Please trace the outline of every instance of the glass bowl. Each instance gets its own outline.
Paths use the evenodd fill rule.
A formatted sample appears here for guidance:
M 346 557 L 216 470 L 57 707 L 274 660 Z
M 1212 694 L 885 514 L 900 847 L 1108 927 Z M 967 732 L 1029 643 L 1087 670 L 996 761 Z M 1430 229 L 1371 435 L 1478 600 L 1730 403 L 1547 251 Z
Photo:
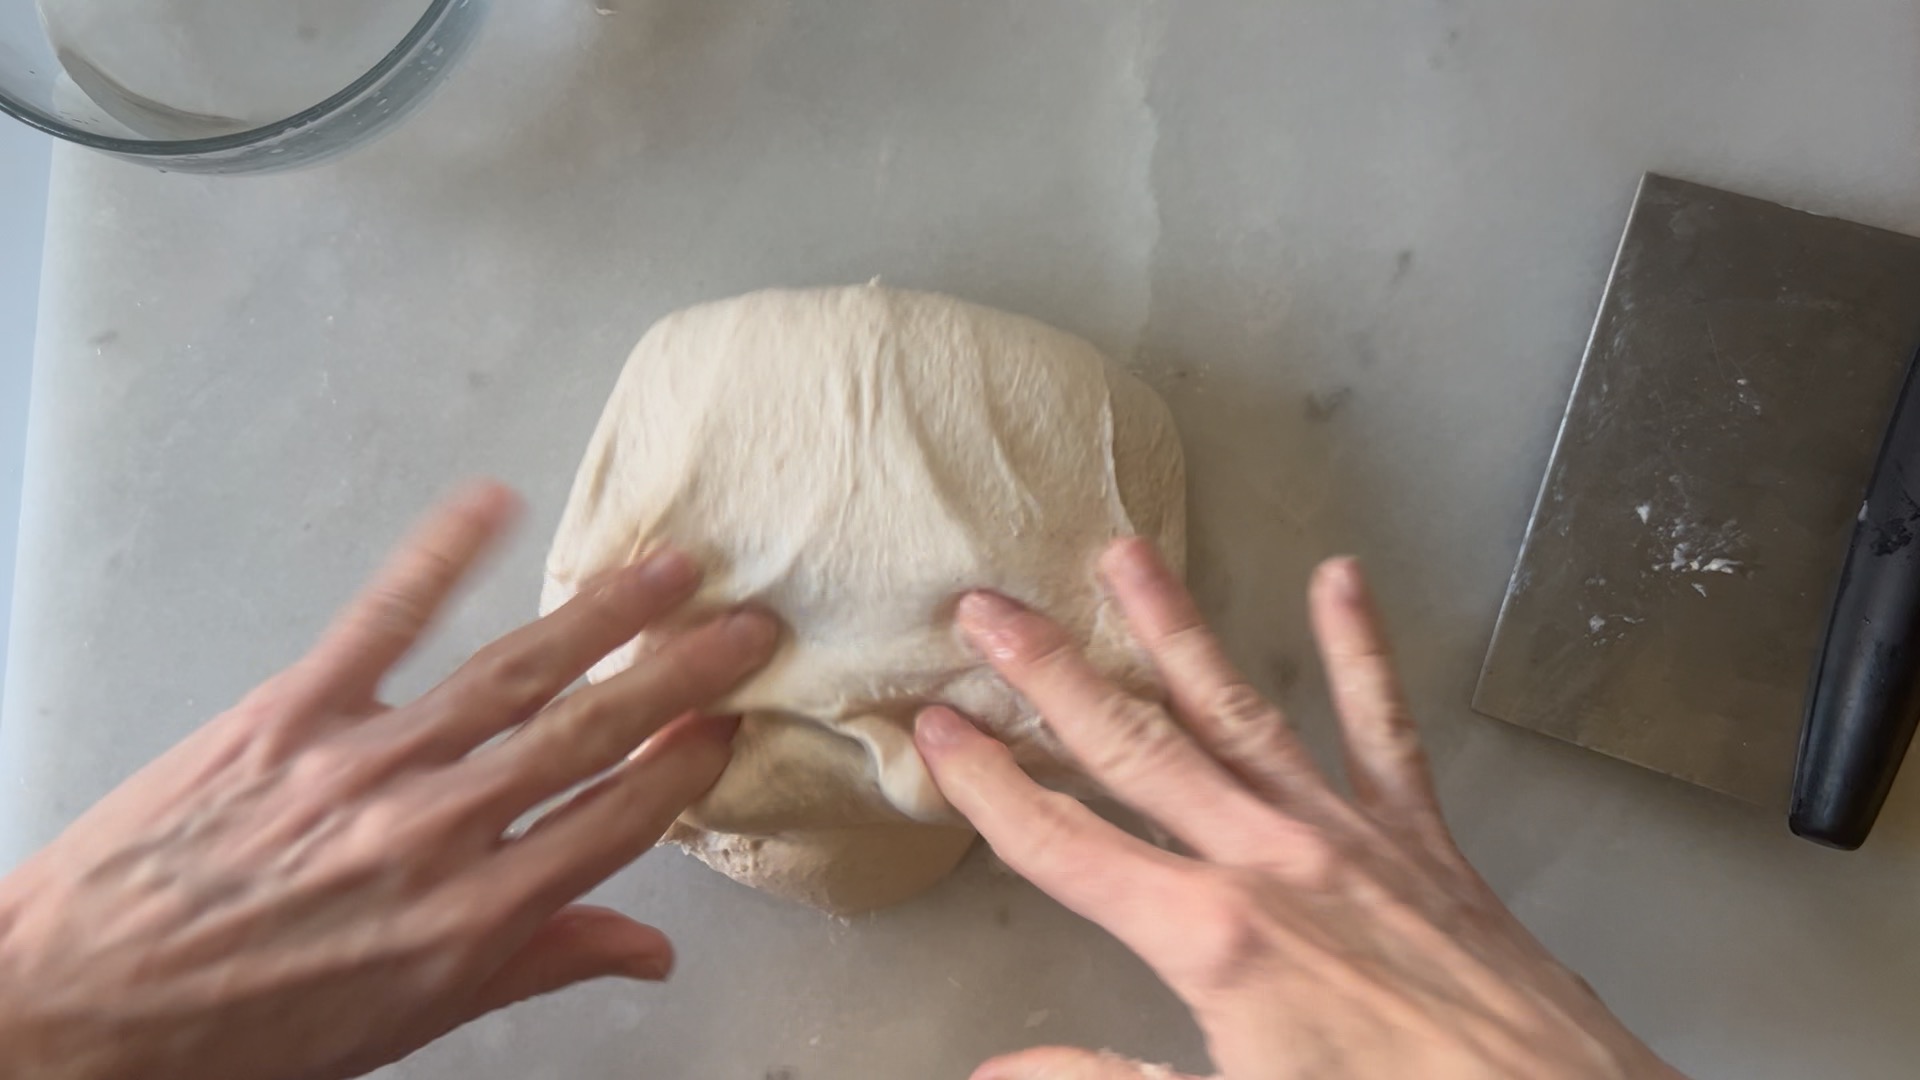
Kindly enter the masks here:
M 163 170 L 205 173 L 265 172 L 309 164 L 363 143 L 393 125 L 423 100 L 475 37 L 489 0 L 0 0 L 0 111 L 66 141 Z

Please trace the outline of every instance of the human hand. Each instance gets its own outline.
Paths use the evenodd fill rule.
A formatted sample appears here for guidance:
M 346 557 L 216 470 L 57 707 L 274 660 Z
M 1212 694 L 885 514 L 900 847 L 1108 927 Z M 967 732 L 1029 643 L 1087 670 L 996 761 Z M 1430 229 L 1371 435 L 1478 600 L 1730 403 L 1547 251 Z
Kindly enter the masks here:
M 1626 1030 L 1584 982 L 1554 959 L 1518 922 L 1461 855 L 1443 822 L 1428 768 L 1357 563 L 1344 559 L 1322 565 L 1310 589 L 1311 615 L 1344 735 L 1351 801 L 1334 791 L 1276 710 L 1235 671 L 1188 596 L 1143 540 L 1113 544 L 1101 561 L 1102 575 L 1170 691 L 1171 709 L 1128 695 L 1098 675 L 1059 626 L 999 596 L 971 593 L 959 607 L 961 629 L 994 667 L 1040 711 L 1081 766 L 1115 796 L 1172 834 L 1191 853 L 1171 854 L 1124 833 L 1065 795 L 1044 790 L 1022 773 L 1003 746 L 946 708 L 927 709 L 917 720 L 917 743 L 941 790 L 1014 870 L 1136 951 L 1192 1010 L 1224 1080 L 1296 1078 L 1634 1078 L 1679 1076 Z M 1054 1046 L 998 1058 L 980 1067 L 972 1080 L 1130 1080 L 1170 1074 L 1107 1055 Z
M 355 1075 L 396 1059 L 486 1011 L 594 977 L 665 978 L 673 950 L 661 932 L 605 909 L 568 903 L 650 848 L 676 815 L 711 786 L 727 763 L 734 721 L 694 715 L 766 661 L 778 632 L 769 616 L 733 612 L 685 632 L 617 678 L 558 697 L 590 665 L 694 594 L 699 572 L 684 556 L 664 552 L 598 579 L 560 610 L 493 643 L 419 700 L 391 708 L 378 702 L 379 682 L 422 634 L 457 583 L 517 512 L 512 493 L 492 484 L 478 486 L 433 513 L 310 653 L 117 789 L 0 885 L 0 1075 L 42 1078 L 329 1078 Z M 507 830 L 531 809 L 589 779 L 593 783 L 515 837 Z

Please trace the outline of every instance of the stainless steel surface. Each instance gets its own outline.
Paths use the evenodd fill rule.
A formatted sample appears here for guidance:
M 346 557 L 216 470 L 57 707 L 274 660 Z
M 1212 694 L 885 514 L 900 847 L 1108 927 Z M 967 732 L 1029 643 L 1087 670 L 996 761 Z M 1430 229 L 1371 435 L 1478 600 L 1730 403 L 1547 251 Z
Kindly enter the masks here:
M 283 0 L 207 0 L 177 11 L 155 0 L 90 12 L 88 17 L 132 25 L 114 43 L 115 71 L 84 52 L 86 37 L 60 41 L 51 17 L 76 4 L 55 5 L 49 0 L 0 0 L 0 112 L 48 134 L 122 159 L 179 173 L 259 173 L 310 165 L 361 145 L 387 131 L 418 107 L 467 49 L 478 32 L 490 0 L 412 0 L 418 21 L 404 6 L 387 9 L 400 16 L 351 27 L 324 2 L 295 8 Z M 303 84 L 312 86 L 312 95 L 239 118 L 167 97 L 213 85 L 228 102 L 252 107 Z M 117 70 L 137 58 L 144 82 Z M 392 36 L 367 42 L 365 34 L 383 29 Z M 269 23 L 274 41 L 255 39 Z
M 1840 566 L 1900 377 L 1920 340 L 1920 240 L 1664 177 L 1647 176 L 1635 203 L 1498 622 L 1473 705 L 1484 713 L 1767 807 L 1785 809 L 1808 677 Z

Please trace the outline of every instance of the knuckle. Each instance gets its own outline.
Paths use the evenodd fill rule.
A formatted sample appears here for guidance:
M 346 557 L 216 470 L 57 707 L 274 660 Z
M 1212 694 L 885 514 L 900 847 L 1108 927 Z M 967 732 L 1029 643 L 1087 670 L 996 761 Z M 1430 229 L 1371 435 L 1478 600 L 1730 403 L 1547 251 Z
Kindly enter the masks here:
M 642 772 L 617 774 L 599 795 L 603 803 L 600 813 L 602 820 L 616 822 L 618 835 L 637 841 L 641 850 L 654 845 L 679 815 L 716 779 L 724 763 L 707 756 L 708 750 L 676 762 L 670 774 L 654 774 L 651 782 L 640 782 L 649 778 Z
M 310 673 L 312 665 L 311 658 L 303 658 L 291 667 L 272 675 L 244 695 L 232 711 L 237 713 L 244 712 L 260 722 L 265 723 L 285 714 L 303 709 L 312 695 L 306 687 L 316 679 Z
M 1334 843 L 1317 830 L 1296 822 L 1288 822 L 1287 827 L 1291 834 L 1282 838 L 1279 870 L 1294 887 L 1308 893 L 1331 894 L 1338 889 L 1344 877 L 1344 865 L 1341 853 Z
M 1289 785 L 1290 790 L 1300 784 L 1311 784 L 1317 773 L 1297 741 L 1295 734 L 1280 711 L 1261 701 L 1258 712 L 1234 713 L 1242 705 L 1230 703 L 1214 710 L 1212 724 L 1204 730 L 1207 747 L 1219 760 L 1269 782 Z
M 1070 662 L 1073 656 L 1073 648 L 1069 642 L 1051 635 L 1042 628 L 1033 630 L 1020 636 L 1017 652 L 1027 666 L 1041 670 L 1057 669 Z
M 533 719 L 519 740 L 523 755 L 537 759 L 550 757 L 554 748 L 579 748 L 600 728 L 606 711 L 589 692 L 582 691 L 561 701 Z
M 355 820 L 356 830 L 371 844 L 373 857 L 383 860 L 391 856 L 395 849 L 404 849 L 404 840 L 418 831 L 424 815 L 404 809 L 391 799 L 377 798 L 368 801 L 358 811 Z
M 221 744 L 235 756 L 260 764 L 280 764 L 296 756 L 309 743 L 311 729 L 325 708 L 318 690 L 301 685 L 286 671 L 258 686 L 211 725 L 219 734 Z
M 1283 727 L 1225 729 L 1218 737 L 1217 753 L 1221 759 L 1239 768 L 1253 770 L 1252 775 L 1278 782 L 1297 784 L 1307 782 L 1315 775 L 1310 764 L 1300 760 L 1300 753 Z
M 381 871 L 395 873 L 397 881 L 416 882 L 436 880 L 473 855 L 479 841 L 484 839 L 480 825 L 484 819 L 476 813 L 474 800 L 451 799 L 440 802 L 426 802 L 398 791 L 367 799 L 358 810 L 354 821 L 355 845 L 362 857 Z
M 309 833 L 276 855 L 276 870 L 297 875 L 333 894 L 395 889 L 408 890 L 426 877 L 432 859 L 425 857 L 433 848 L 414 840 L 417 827 L 381 800 L 370 800 L 342 813 L 336 822 L 321 818 Z
M 1214 653 L 1215 642 L 1211 633 L 1203 623 L 1194 622 L 1182 624 L 1169 630 L 1162 639 L 1161 650 L 1183 658 L 1205 658 Z
M 1051 791 L 1042 791 L 1036 795 L 1029 811 L 1028 820 L 1022 822 L 1019 837 L 1019 851 L 1015 857 L 1032 866 L 1057 866 L 1079 860 L 1081 847 L 1075 826 L 1078 803 L 1069 796 Z
M 603 580 L 590 585 L 574 596 L 567 606 L 588 633 L 600 638 L 632 636 L 645 621 L 641 608 L 645 604 L 635 605 L 633 589 L 622 589 L 617 582 Z
M 1404 757 L 1415 758 L 1423 755 L 1422 746 L 1418 726 L 1410 710 L 1402 703 L 1394 701 L 1383 712 L 1380 725 L 1383 739 L 1394 752 Z
M 1005 628 L 1002 636 L 1009 650 L 1020 664 L 1031 669 L 1042 670 L 1058 668 L 1073 661 L 1077 651 L 1067 635 L 1046 618 L 1027 611 L 1015 616 Z
M 1244 985 L 1254 974 L 1271 966 L 1270 958 L 1278 946 L 1274 924 L 1260 899 L 1260 884 L 1241 871 L 1224 870 L 1208 873 L 1194 895 L 1191 945 L 1186 960 L 1191 975 L 1205 991 L 1226 992 Z
M 1149 774 L 1165 766 L 1179 754 L 1185 743 L 1185 736 L 1159 705 L 1126 695 L 1117 695 L 1098 711 L 1105 729 L 1096 750 L 1089 754 L 1089 766 L 1098 773 L 1127 777 Z
M 471 986 L 472 973 L 464 970 L 464 961 L 476 943 L 496 940 L 508 923 L 502 903 L 476 890 L 436 889 L 394 921 L 392 936 L 412 962 L 397 967 L 396 976 L 411 980 L 418 993 L 439 996 L 463 984 Z
M 1415 734 L 1415 723 L 1396 679 L 1389 671 L 1376 668 L 1345 675 L 1343 689 L 1346 695 L 1358 708 L 1371 715 L 1372 725 L 1385 733 L 1390 732 L 1402 737 Z
M 448 550 L 438 547 L 430 547 L 419 550 L 411 578 L 436 585 L 448 582 L 461 576 L 465 567 L 464 561 Z
M 724 636 L 718 625 L 705 628 L 699 636 L 683 639 L 648 663 L 649 699 L 689 707 L 722 692 L 753 666 L 758 657 L 741 649 Z
M 638 711 L 608 693 L 588 693 L 578 695 L 573 707 L 563 712 L 561 727 L 571 735 L 583 738 L 590 738 L 621 726 L 621 721 L 632 717 Z
M 235 770 L 236 774 L 256 778 L 268 775 L 285 768 L 288 762 L 296 758 L 305 746 L 306 734 L 283 718 L 272 714 L 261 714 L 242 705 L 214 719 L 198 737 L 205 739 L 210 761 Z
M 571 699 L 551 717 L 545 737 L 547 746 L 574 747 L 576 753 L 597 761 L 608 760 L 629 753 L 638 743 L 654 710 L 640 708 L 606 693 L 582 692 Z
M 388 589 L 374 595 L 361 613 L 354 628 L 356 636 L 382 641 L 409 641 L 421 632 L 429 618 L 428 606 L 402 591 Z
M 691 706 L 704 696 L 706 687 L 721 682 L 723 669 L 727 666 L 726 658 L 706 656 L 696 652 L 690 656 L 683 650 L 675 650 L 675 654 L 663 656 L 647 666 L 645 683 L 640 689 L 638 700 L 647 703 L 646 712 L 677 711 Z
M 471 681 L 476 683 L 489 700 L 523 712 L 537 709 L 551 697 L 551 684 L 543 657 L 523 644 L 509 639 L 485 646 L 469 663 Z
M 288 782 L 296 795 L 323 799 L 355 789 L 359 781 L 372 768 L 367 755 L 339 743 L 321 743 L 306 748 L 293 757 L 287 765 Z
M 1227 733 L 1261 732 L 1279 725 L 1279 713 L 1257 689 L 1245 682 L 1234 682 L 1226 685 L 1213 692 L 1207 704 L 1207 711 Z
M 500 895 L 471 890 L 462 890 L 450 894 L 437 905 L 442 909 L 445 937 L 464 945 L 497 939 L 501 932 L 508 927 L 514 914 L 512 894 Z

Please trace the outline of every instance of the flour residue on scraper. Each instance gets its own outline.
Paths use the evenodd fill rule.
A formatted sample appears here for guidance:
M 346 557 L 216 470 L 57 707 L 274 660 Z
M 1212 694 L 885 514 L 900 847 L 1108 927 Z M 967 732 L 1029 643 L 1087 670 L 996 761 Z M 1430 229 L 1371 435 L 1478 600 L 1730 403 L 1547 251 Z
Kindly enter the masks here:
M 1646 558 L 1644 578 L 1672 578 L 1702 599 L 1711 596 L 1709 585 L 1721 576 L 1743 576 L 1751 572 L 1750 539 L 1738 520 L 1703 513 L 1697 502 L 1690 497 L 1683 477 L 1668 475 L 1666 489 L 1629 504 L 1624 512 L 1646 530 L 1640 549 Z M 1584 613 L 1589 643 L 1595 647 L 1618 641 L 1647 618 L 1640 613 L 1588 609 Z M 1605 576 L 1588 577 L 1588 586 L 1606 586 Z
M 1747 572 L 1747 533 L 1734 518 L 1706 514 L 1689 492 L 1685 478 L 1676 473 L 1667 476 L 1667 489 L 1631 506 L 1629 511 L 1649 532 L 1643 547 L 1650 556 L 1646 568 L 1656 575 L 1675 575 L 1690 579 L 1694 591 L 1707 597 L 1707 590 L 1698 575 L 1742 575 Z
M 1652 572 L 1688 576 L 1707 574 L 1737 575 L 1746 572 L 1749 538 L 1735 518 L 1717 520 L 1701 512 L 1694 500 L 1689 498 L 1683 478 L 1677 474 L 1667 477 L 1672 493 L 1637 503 L 1631 511 L 1652 533 L 1646 546 L 1653 553 L 1649 566 Z M 1697 580 L 1691 582 L 1696 592 L 1706 595 L 1706 588 Z
M 1603 645 L 1623 637 L 1633 627 L 1646 622 L 1645 617 L 1626 613 L 1596 614 L 1588 616 L 1587 625 L 1591 644 L 1595 646 Z

